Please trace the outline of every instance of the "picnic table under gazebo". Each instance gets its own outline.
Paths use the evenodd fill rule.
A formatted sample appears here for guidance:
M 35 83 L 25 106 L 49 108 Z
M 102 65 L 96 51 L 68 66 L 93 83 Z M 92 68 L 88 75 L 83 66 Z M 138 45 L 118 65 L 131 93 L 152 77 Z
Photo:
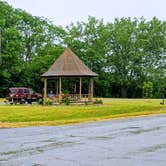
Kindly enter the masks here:
M 69 97 L 72 101 L 76 102 L 80 102 L 84 100 L 88 101 L 92 101 L 93 99 L 94 87 L 94 83 L 93 78 L 98 76 L 98 74 L 97 74 L 87 67 L 78 57 L 75 53 L 74 54 L 70 48 L 67 48 L 59 57 L 54 63 L 42 76 L 44 79 L 44 100 L 46 100 L 48 96 L 47 89 L 47 81 L 50 80 L 56 80 L 57 82 L 57 87 L 55 87 L 56 91 L 56 95 L 52 99 L 56 102 L 61 102 L 65 96 Z M 79 93 L 75 94 L 63 94 L 62 89 L 63 84 L 62 83 L 63 78 L 72 78 L 79 79 Z M 82 80 L 84 78 L 85 78 L 89 80 L 89 84 L 87 88 L 87 92 L 86 94 L 82 94 L 82 85 L 83 87 Z

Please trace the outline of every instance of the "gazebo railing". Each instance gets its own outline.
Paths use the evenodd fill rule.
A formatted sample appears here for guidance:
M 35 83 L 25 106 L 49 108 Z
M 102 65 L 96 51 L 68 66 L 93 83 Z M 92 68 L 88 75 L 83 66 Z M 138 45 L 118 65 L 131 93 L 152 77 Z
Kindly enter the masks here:
M 77 102 L 78 100 L 78 102 L 83 101 L 88 101 L 89 95 L 90 94 L 80 94 L 82 95 L 78 94 L 68 94 L 64 97 L 68 97 L 72 103 L 72 101 L 75 101 Z
M 51 96 L 53 97 L 48 96 L 49 99 L 53 100 L 53 102 L 59 102 L 61 99 L 63 101 L 66 97 L 69 98 L 70 102 L 84 102 L 89 101 L 90 97 L 90 94 L 80 94 L 82 95 L 78 94 L 62 94 L 61 96 L 57 95 Z

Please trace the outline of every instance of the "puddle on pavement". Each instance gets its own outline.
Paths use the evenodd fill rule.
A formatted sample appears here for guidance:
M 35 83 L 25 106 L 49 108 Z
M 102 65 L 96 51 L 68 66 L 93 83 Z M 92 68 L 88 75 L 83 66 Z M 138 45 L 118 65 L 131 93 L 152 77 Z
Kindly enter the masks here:
M 62 142 L 52 143 L 38 147 L 34 147 L 25 149 L 15 150 L 17 151 L 0 152 L 0 160 L 8 160 L 12 158 L 16 158 L 18 157 L 30 155 L 42 153 L 45 151 L 46 151 L 58 148 L 71 147 L 75 145 L 82 144 L 82 143 L 73 142 L 69 141 L 68 142 L 66 141 L 67 142 Z
M 129 133 L 136 135 L 136 134 L 140 134 L 150 132 L 156 131 L 161 129 L 161 127 L 154 127 L 156 128 L 144 129 L 135 130 L 133 131 L 129 131 Z
M 141 128 L 136 126 L 132 126 L 130 127 L 126 127 L 119 130 L 125 130 L 133 129 L 137 129 Z
M 157 145 L 145 148 L 140 151 L 144 152 L 154 152 L 162 149 L 166 149 L 166 144 L 160 144 L 158 145 Z
M 96 137 L 91 138 L 93 137 L 89 138 L 91 139 L 100 140 L 109 140 L 114 138 L 111 136 L 98 136 Z

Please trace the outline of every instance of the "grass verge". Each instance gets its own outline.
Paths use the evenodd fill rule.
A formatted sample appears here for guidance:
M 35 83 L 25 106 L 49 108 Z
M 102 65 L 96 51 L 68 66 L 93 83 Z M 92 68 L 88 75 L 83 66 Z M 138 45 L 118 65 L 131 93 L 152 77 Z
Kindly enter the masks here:
M 60 125 L 78 123 L 84 122 L 97 121 L 109 119 L 121 118 L 150 115 L 155 114 L 162 114 L 166 113 L 166 110 L 164 106 L 160 104 L 160 100 L 156 99 L 104 99 L 104 105 L 89 105 L 87 106 L 83 105 L 77 106 L 79 105 L 71 106 L 53 106 L 23 105 L 10 105 L 0 106 L 0 128 L 12 127 L 16 127 L 37 126 L 45 126 Z
M 4 102 L 6 100 L 4 98 L 0 98 L 0 102 Z

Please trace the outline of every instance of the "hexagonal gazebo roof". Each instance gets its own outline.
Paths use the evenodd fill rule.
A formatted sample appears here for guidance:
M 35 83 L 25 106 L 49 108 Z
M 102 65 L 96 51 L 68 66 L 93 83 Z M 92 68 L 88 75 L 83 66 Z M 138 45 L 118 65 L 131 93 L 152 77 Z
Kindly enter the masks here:
M 87 67 L 78 57 L 75 53 L 74 54 L 70 48 L 67 48 L 59 57 L 55 62 L 55 63 L 41 76 L 46 78 L 49 77 L 95 77 L 99 75 L 97 74 Z

